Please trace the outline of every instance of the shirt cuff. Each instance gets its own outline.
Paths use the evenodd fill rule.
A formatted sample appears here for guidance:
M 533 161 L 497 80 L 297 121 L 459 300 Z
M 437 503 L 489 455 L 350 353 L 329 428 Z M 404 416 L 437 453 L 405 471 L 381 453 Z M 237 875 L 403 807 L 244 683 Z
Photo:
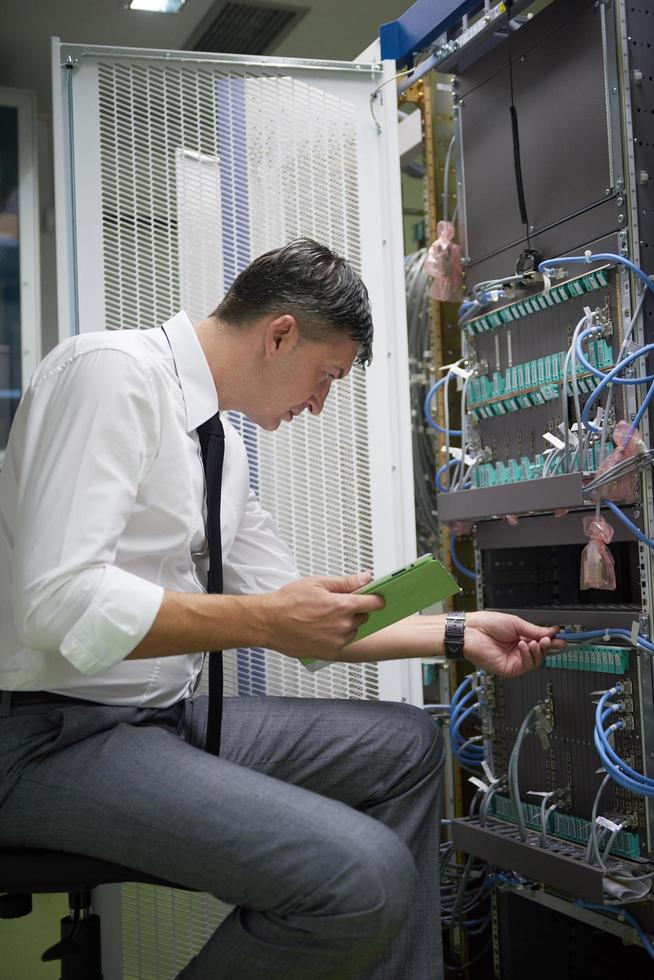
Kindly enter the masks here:
M 165 590 L 160 586 L 113 566 L 106 566 L 102 582 L 90 605 L 65 636 L 60 647 L 60 653 L 76 668 L 88 676 L 101 673 L 122 660 L 133 650 L 148 632 L 159 610 Z

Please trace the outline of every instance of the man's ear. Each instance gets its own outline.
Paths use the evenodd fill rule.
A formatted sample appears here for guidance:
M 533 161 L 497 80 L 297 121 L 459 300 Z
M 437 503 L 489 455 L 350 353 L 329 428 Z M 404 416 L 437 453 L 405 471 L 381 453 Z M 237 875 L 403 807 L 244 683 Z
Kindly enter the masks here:
M 266 356 L 273 356 L 278 353 L 285 351 L 289 352 L 295 348 L 299 339 L 299 328 L 295 317 L 290 314 L 283 314 L 270 319 L 264 326 L 264 348 Z

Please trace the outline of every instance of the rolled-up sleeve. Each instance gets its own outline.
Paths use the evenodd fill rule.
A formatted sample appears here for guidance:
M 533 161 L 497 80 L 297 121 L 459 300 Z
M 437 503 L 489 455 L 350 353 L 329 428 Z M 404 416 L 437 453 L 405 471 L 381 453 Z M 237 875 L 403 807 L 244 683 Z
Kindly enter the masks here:
M 124 658 L 150 630 L 163 598 L 163 587 L 114 566 L 119 539 L 137 504 L 139 486 L 157 452 L 160 432 L 159 393 L 150 370 L 131 355 L 113 348 L 86 352 L 32 384 L 26 398 L 29 402 L 21 471 L 23 475 L 15 532 L 13 609 L 17 631 L 26 647 L 64 658 L 84 674 L 99 674 Z
M 108 565 L 103 571 L 102 581 L 90 605 L 65 636 L 60 647 L 60 653 L 84 674 L 99 674 L 113 664 L 125 658 L 144 637 L 155 619 L 163 598 L 163 588 L 132 574 Z

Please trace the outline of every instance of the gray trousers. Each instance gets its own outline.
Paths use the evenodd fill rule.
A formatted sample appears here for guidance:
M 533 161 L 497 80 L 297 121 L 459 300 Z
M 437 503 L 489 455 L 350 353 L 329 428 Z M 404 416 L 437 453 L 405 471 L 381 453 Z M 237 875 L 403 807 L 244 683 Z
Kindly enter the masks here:
M 183 980 L 328 980 L 437 980 L 442 977 L 438 883 L 438 801 L 443 753 L 441 740 L 429 715 L 408 705 L 348 700 L 243 697 L 226 699 L 221 757 L 213 757 L 202 751 L 208 699 L 200 697 L 163 709 L 57 704 L 13 707 L 9 717 L 0 717 L 0 846 L 61 849 L 111 860 L 214 895 L 235 908 L 179 976 Z

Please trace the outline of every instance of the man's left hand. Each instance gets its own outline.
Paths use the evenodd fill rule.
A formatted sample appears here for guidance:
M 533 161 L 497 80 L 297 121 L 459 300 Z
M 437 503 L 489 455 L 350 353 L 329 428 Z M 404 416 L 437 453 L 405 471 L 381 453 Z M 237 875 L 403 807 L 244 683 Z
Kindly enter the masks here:
M 544 627 L 536 626 L 514 615 L 487 611 L 482 611 L 467 614 L 466 621 L 464 649 L 465 658 L 477 667 L 504 677 L 515 677 L 541 666 L 548 652 L 560 651 L 566 647 L 565 641 L 552 639 L 561 627 Z

